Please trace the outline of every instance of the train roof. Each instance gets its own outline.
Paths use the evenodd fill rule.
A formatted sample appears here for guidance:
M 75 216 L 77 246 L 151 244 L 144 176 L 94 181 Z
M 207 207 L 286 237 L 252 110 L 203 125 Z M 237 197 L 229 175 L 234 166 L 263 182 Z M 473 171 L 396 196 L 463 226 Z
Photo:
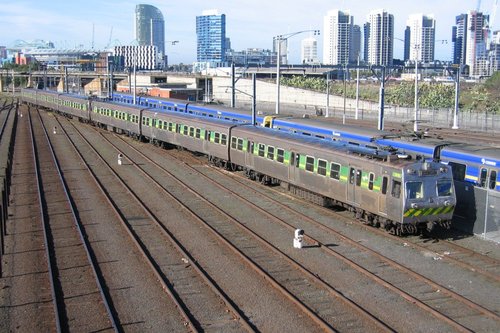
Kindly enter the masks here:
M 480 165 L 484 165 L 496 167 L 500 167 L 500 148 L 461 143 L 456 143 L 445 147 L 441 150 L 441 155 L 443 159 L 451 160 L 455 159 L 464 162 L 468 162 L 475 163 Z
M 215 118 L 210 118 L 194 114 L 190 114 L 179 112 L 167 111 L 161 112 L 157 112 L 157 110 L 153 108 L 142 108 L 146 114 L 152 114 L 158 116 L 158 120 L 162 117 L 167 117 L 171 119 L 175 119 L 179 121 L 185 120 L 211 124 L 228 128 L 236 126 L 233 121 L 223 119 Z
M 299 136 L 292 133 L 285 132 L 274 129 L 265 128 L 257 126 L 245 125 L 237 125 L 237 130 L 244 132 L 252 133 L 252 134 L 280 140 L 294 146 L 305 146 L 320 150 L 336 151 L 336 152 L 353 156 L 357 156 L 361 159 L 367 159 L 383 161 L 390 161 L 392 166 L 397 166 L 416 162 L 413 160 L 411 161 L 400 156 L 387 151 L 351 145 L 343 142 L 335 141 L 329 141 L 313 137 Z
M 338 137 L 353 136 L 358 137 L 362 136 L 368 138 L 368 141 L 373 138 L 381 137 L 385 135 L 392 135 L 392 133 L 387 131 L 380 131 L 375 129 L 371 129 L 350 125 L 338 124 L 329 119 L 288 117 L 289 118 L 277 119 L 274 122 L 275 126 L 286 126 L 295 130 L 312 131 L 316 133 L 320 133 L 333 138 Z

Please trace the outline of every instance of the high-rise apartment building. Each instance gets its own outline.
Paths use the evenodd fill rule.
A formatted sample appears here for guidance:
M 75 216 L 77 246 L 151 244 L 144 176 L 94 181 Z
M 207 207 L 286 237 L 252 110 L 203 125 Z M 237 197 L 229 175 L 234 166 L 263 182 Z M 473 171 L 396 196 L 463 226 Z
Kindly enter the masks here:
M 317 40 L 314 38 L 310 37 L 310 38 L 303 39 L 301 43 L 301 63 L 304 64 L 318 64 L 319 62 L 317 54 Z
M 352 34 L 353 34 L 353 18 L 348 11 L 333 10 L 328 12 L 324 18 L 323 49 L 323 63 L 333 65 L 344 64 L 348 64 L 351 59 L 350 54 Z
M 490 74 L 496 71 L 500 71 L 500 30 L 498 31 L 494 31 L 493 33 L 493 37 L 490 43 L 489 55 L 488 56 L 489 61 L 488 62 L 490 66 Z
M 466 48 L 467 28 L 467 24 L 468 14 L 462 14 L 456 17 L 456 26 L 452 27 L 452 32 L 453 54 L 453 64 L 465 64 L 466 54 Z
M 145 4 L 138 4 L 135 9 L 135 38 L 140 46 L 148 45 L 152 45 L 156 46 L 160 56 L 165 56 L 165 24 L 163 15 L 159 9 L 153 6 Z
M 487 40 L 489 31 L 488 27 L 489 15 L 485 15 L 481 12 L 475 11 L 470 11 L 466 14 L 462 14 L 456 17 L 456 26 L 453 27 L 452 32 L 452 38 L 454 54 L 453 55 L 453 63 L 468 65 L 470 75 L 479 75 L 478 68 L 479 70 L 478 62 L 486 62 L 485 58 L 487 57 Z
M 434 61 L 435 45 L 435 20 L 432 15 L 414 14 L 409 16 L 407 23 L 407 28 L 405 31 L 405 56 L 407 51 L 408 59 L 404 60 L 412 60 L 426 63 Z
M 197 62 L 214 63 L 222 63 L 226 61 L 226 18 L 224 13 L 219 15 L 217 10 L 207 10 L 202 12 L 202 15 L 196 17 L 197 50 Z
M 365 63 L 368 63 L 368 47 L 370 36 L 370 23 L 366 22 L 363 26 L 363 59 Z
M 361 52 L 361 29 L 359 25 L 353 25 L 352 36 L 350 46 L 350 62 L 353 63 L 357 62 L 359 56 L 360 61 L 362 57 Z
M 472 75 L 477 75 L 478 62 L 481 58 L 485 62 L 487 51 L 487 43 L 488 31 L 487 27 L 489 19 L 489 15 L 485 15 L 481 12 L 473 11 L 469 11 L 468 16 L 467 28 L 468 32 L 466 39 L 466 55 L 465 64 L 469 66 L 469 73 Z
M 382 9 L 372 11 L 367 17 L 368 24 L 365 27 L 365 44 L 367 47 L 366 54 L 368 63 L 374 65 L 392 65 L 393 61 L 394 28 L 394 18 L 392 14 L 390 14 Z

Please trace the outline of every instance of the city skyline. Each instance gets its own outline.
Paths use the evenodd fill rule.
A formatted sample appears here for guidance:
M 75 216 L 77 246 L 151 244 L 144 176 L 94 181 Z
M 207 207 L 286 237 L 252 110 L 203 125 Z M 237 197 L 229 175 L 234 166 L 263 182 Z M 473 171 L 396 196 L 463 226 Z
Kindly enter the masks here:
M 362 26 L 367 20 L 367 16 L 371 10 L 383 9 L 394 15 L 394 38 L 404 39 L 404 32 L 408 15 L 421 13 L 425 15 L 434 14 L 436 21 L 436 40 L 447 40 L 448 44 L 436 43 L 435 59 L 451 61 L 452 53 L 451 35 L 456 16 L 476 9 L 476 2 L 468 0 L 416 1 L 401 6 L 400 2 L 392 0 L 368 1 L 333 1 L 329 3 L 317 0 L 312 0 L 306 3 L 297 1 L 288 2 L 286 8 L 276 3 L 265 2 L 260 0 L 253 1 L 251 6 L 240 2 L 227 3 L 219 0 L 212 1 L 209 6 L 200 1 L 187 0 L 181 3 L 173 3 L 167 4 L 163 1 L 119 1 L 113 0 L 101 1 L 89 0 L 85 2 L 85 6 L 59 1 L 21 1 L 15 3 L 3 4 L 0 19 L 9 28 L 0 30 L 0 45 L 11 45 L 14 40 L 20 39 L 28 41 L 35 39 L 41 39 L 54 42 L 58 48 L 72 48 L 82 45 L 90 50 L 94 35 L 94 49 L 102 49 L 109 43 L 110 37 L 113 44 L 128 45 L 133 41 L 135 5 L 140 4 L 147 4 L 155 6 L 163 13 L 165 24 L 166 53 L 169 57 L 169 63 L 191 63 L 196 61 L 196 18 L 203 10 L 216 9 L 222 14 L 226 15 L 226 34 L 231 40 L 232 48 L 237 51 L 252 48 L 272 49 L 272 40 L 274 36 L 299 31 L 313 29 L 323 29 L 323 19 L 329 10 L 348 10 L 354 18 L 354 24 Z M 289 63 L 299 63 L 301 40 L 311 36 L 306 33 L 293 37 L 289 42 Z M 403 59 L 404 43 L 394 40 L 394 58 Z M 494 0 L 483 0 L 480 10 L 486 14 L 490 14 Z M 322 59 L 323 49 L 323 36 L 316 36 L 318 43 L 318 57 Z M 498 19 L 491 30 L 499 30 Z M 175 46 L 170 43 L 175 40 L 179 41 Z

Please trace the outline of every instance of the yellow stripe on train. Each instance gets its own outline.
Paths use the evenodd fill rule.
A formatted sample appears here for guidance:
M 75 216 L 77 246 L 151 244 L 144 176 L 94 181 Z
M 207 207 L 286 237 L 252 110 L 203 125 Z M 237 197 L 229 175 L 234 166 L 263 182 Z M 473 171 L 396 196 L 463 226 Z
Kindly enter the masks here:
M 427 216 L 434 215 L 447 214 L 451 212 L 454 208 L 454 206 L 441 206 L 443 207 L 429 208 L 419 209 L 411 208 L 407 210 L 404 214 L 404 217 L 410 217 Z

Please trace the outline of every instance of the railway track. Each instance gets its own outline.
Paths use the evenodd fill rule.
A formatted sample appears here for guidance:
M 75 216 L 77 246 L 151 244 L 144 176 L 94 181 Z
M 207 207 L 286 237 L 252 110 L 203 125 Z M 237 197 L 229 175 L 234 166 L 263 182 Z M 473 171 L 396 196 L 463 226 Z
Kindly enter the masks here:
M 176 327 L 191 331 L 219 330 L 230 331 L 269 331 L 285 325 L 270 326 L 259 317 L 252 306 L 253 299 L 241 295 L 245 292 L 231 289 L 209 259 L 211 250 L 204 246 L 202 238 L 195 239 L 200 245 L 188 243 L 180 230 L 208 238 L 209 243 L 221 248 L 218 260 L 232 257 L 262 280 L 258 293 L 278 295 L 286 308 L 290 308 L 310 331 L 399 331 L 409 329 L 423 332 L 432 329 L 464 331 L 492 331 L 499 326 L 498 309 L 470 299 L 428 277 L 340 232 L 325 222 L 328 216 L 349 223 L 353 221 L 329 210 L 313 207 L 324 214 L 324 218 L 309 214 L 305 203 L 283 203 L 283 193 L 274 191 L 210 167 L 190 155 L 167 152 L 168 161 L 148 149 L 137 148 L 119 136 L 82 127 L 57 116 L 44 118 L 48 128 L 58 127 L 57 141 L 71 142 L 79 159 L 74 165 L 86 165 L 78 171 L 94 175 L 96 186 L 101 188 L 101 206 L 112 208 L 121 228 L 127 230 L 128 245 L 119 247 L 130 249 L 133 242 L 145 265 L 144 274 L 154 276 L 155 283 L 174 306 L 168 313 L 182 325 L 169 323 L 160 327 Z M 498 285 L 498 260 L 439 240 L 411 240 L 407 237 L 405 249 L 431 252 L 442 261 L 474 273 L 492 285 Z M 401 313 L 405 313 L 414 324 L 402 323 L 387 312 L 388 306 L 376 305 L 368 298 L 377 293 L 373 290 L 387 290 L 385 298 Z M 128 325 L 141 325 L 122 312 L 124 306 L 119 298 L 112 298 L 111 313 L 117 317 L 118 332 Z M 306 251 L 291 250 L 291 236 L 296 228 L 307 229 Z M 342 282 L 349 275 L 359 288 L 367 286 L 365 299 L 359 297 L 360 292 Z M 104 271 L 105 290 L 113 297 L 121 288 L 113 285 Z M 93 245 L 102 241 L 87 235 Z M 287 320 L 277 315 L 273 319 L 281 323 Z M 119 152 L 123 155 L 119 167 L 116 158 Z M 389 241 L 401 244 L 401 238 L 393 238 Z M 333 275 L 330 268 L 320 266 L 336 266 Z M 222 264 L 222 269 L 229 273 L 230 268 Z M 160 202 L 155 204 L 151 198 L 156 196 Z M 159 206 L 168 206 L 167 213 L 163 210 Z M 239 279 L 233 270 L 232 279 Z M 291 326 L 298 331 L 300 326 Z M 68 190 L 70 194 L 78 191 Z
M 411 295 L 416 294 L 414 290 L 405 291 L 408 287 L 395 284 L 389 280 L 385 281 L 378 276 L 389 275 L 397 276 L 397 273 L 385 274 L 379 272 L 375 274 L 344 257 L 340 253 L 336 253 L 325 244 L 315 239 L 309 238 L 309 241 L 320 246 L 327 252 L 348 262 L 357 270 L 371 277 L 389 289 L 398 293 L 404 298 L 413 303 L 417 304 L 422 308 L 459 330 L 465 331 L 478 329 L 473 326 L 470 328 L 461 323 L 465 317 L 479 315 L 483 317 L 489 318 L 492 327 L 498 324 L 500 317 L 493 311 L 471 301 L 457 293 L 406 267 L 366 247 L 361 245 L 356 241 L 338 233 L 331 228 L 321 225 L 307 216 L 296 211 L 292 211 L 286 206 L 282 204 L 277 200 L 272 199 L 273 203 L 283 209 L 299 215 L 301 219 L 312 223 L 333 234 L 349 244 L 357 248 L 361 251 L 370 254 L 390 267 L 410 276 L 410 279 L 416 279 L 426 285 L 427 291 L 419 294 L 432 293 L 439 293 L 439 302 L 434 298 L 428 299 L 424 296 L 423 301 Z M 470 312 L 465 314 L 463 311 L 454 311 L 453 308 L 467 306 Z M 443 302 L 448 302 L 447 308 L 441 310 Z M 289 226 L 289 230 L 294 230 L 297 226 Z M 408 281 L 404 277 L 395 280 Z M 412 287 L 415 289 L 422 288 L 422 285 Z M 207 180 L 213 182 L 211 178 L 207 176 Z M 242 200 L 249 201 L 247 200 L 236 194 Z M 260 208 L 256 205 L 254 205 L 255 210 Z M 243 182 L 239 185 L 247 186 Z M 377 271 L 377 269 L 372 268 L 371 271 Z M 266 211 L 263 211 L 264 214 L 270 214 Z M 280 223 L 286 223 L 282 219 Z M 248 189 L 253 191 L 253 187 Z
M 119 331 L 106 287 L 76 209 L 74 202 L 75 198 L 71 197 L 50 140 L 38 112 L 29 111 L 27 115 L 31 134 L 31 144 L 33 148 L 33 162 L 35 166 L 38 191 L 38 206 L 40 210 L 40 219 L 43 229 L 45 250 L 53 303 L 55 328 L 56 332 L 76 330 L 99 330 L 111 328 L 115 331 Z
M 120 216 L 120 221 L 132 241 L 139 251 L 167 295 L 174 302 L 184 321 L 184 325 L 194 332 L 203 331 L 213 325 L 210 321 L 226 322 L 225 329 L 229 331 L 239 331 L 244 330 L 253 332 L 254 328 L 218 287 L 172 234 L 126 183 L 113 168 L 75 126 L 71 127 L 72 135 L 68 135 L 62 123 L 58 121 L 60 127 L 68 137 L 86 167 L 95 177 L 95 181 L 106 196 L 109 204 L 115 208 L 116 215 Z M 113 179 L 102 180 L 94 172 L 86 159 L 97 160 L 106 167 Z M 114 198 L 106 193 L 112 188 L 109 182 L 118 184 L 128 196 L 132 198 L 133 203 Z M 92 151 L 93 157 L 85 156 L 80 151 Z M 212 292 L 193 293 L 193 290 L 206 290 L 207 288 Z M 76 144 L 71 136 L 79 136 L 79 145 Z M 199 306 L 203 307 L 212 305 L 209 313 Z M 110 192 L 121 192 L 115 189 Z M 214 313 L 219 313 L 218 318 Z
M 275 288 L 295 304 L 320 327 L 329 331 L 343 330 L 347 328 L 354 331 L 366 331 L 366 329 L 381 331 L 391 331 L 392 329 L 355 303 L 351 301 L 280 250 L 245 226 L 243 222 L 236 219 L 199 194 L 165 168 L 161 168 L 162 172 L 173 180 L 177 185 L 165 186 L 157 183 L 144 169 L 145 164 L 116 147 L 117 152 L 122 152 L 125 158 L 146 177 L 157 184 L 156 186 L 161 189 L 184 210 L 190 214 L 198 222 L 225 244 L 250 267 L 260 274 Z M 191 207 L 187 203 L 197 201 L 196 207 Z M 195 196 L 196 200 L 186 197 L 186 192 L 190 196 Z M 137 149 L 133 148 L 135 154 L 141 154 Z M 153 161 L 148 159 L 149 163 L 160 166 Z M 341 307 L 337 304 L 337 300 L 342 301 Z M 107 134 L 102 134 L 102 138 L 106 138 Z M 111 141 L 107 139 L 109 144 L 114 145 Z M 198 206 L 203 205 L 203 210 Z M 345 308 L 346 304 L 350 311 Z

